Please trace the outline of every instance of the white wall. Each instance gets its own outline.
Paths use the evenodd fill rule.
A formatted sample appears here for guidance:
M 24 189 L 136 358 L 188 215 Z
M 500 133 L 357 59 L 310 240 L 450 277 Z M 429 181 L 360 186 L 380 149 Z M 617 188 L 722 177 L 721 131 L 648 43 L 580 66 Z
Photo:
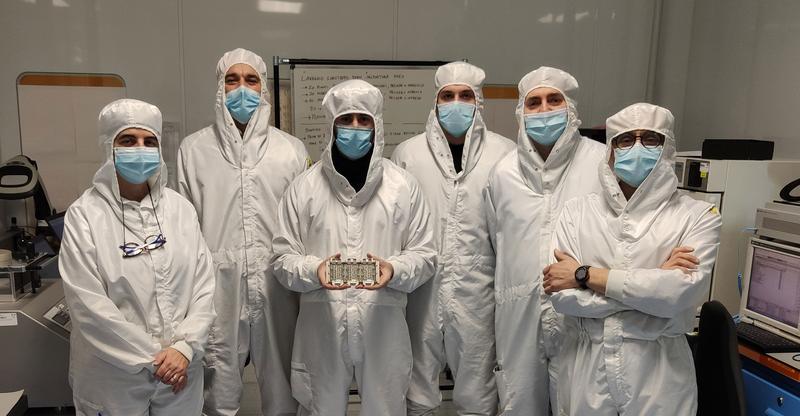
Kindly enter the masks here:
M 449 59 L 466 58 L 486 70 L 488 83 L 516 84 L 523 75 L 541 65 L 560 67 L 573 74 L 581 86 L 578 98 L 578 107 L 585 127 L 604 123 L 608 114 L 629 103 L 643 99 L 646 89 L 651 34 L 650 29 L 656 1 L 607 0 L 600 2 L 592 0 L 482 1 L 447 0 L 440 1 L 404 0 L 399 3 L 396 59 Z
M 689 58 L 692 42 L 692 30 L 694 19 L 695 0 L 669 0 L 662 2 L 656 50 L 656 62 L 654 66 L 654 82 L 651 100 L 655 103 L 670 109 L 676 119 L 676 140 L 679 148 L 684 149 L 684 137 L 680 134 L 684 121 L 684 110 L 689 63 Z
M 0 2 L 0 114 L 0 162 L 20 153 L 20 139 L 15 82 L 19 74 L 26 71 L 45 72 L 68 72 L 117 73 L 126 80 L 128 95 L 155 103 L 161 108 L 166 121 L 172 120 L 182 122 L 182 103 L 178 15 L 178 2 L 153 0 L 138 2 L 111 1 L 39 0 L 12 0 Z M 33 226 L 32 215 L 25 215 L 23 202 L 3 202 L 0 206 L 0 230 L 5 229 L 12 215 L 23 221 L 27 216 Z M 54 188 L 60 185 L 52 182 L 44 184 L 48 188 Z
M 19 153 L 19 130 L 15 84 L 16 77 L 24 71 L 61 72 L 98 72 L 119 74 L 125 79 L 129 96 L 157 103 L 168 120 L 182 120 L 181 74 L 179 52 L 178 2 L 153 0 L 138 2 L 114 1 L 40 0 L 13 0 L 0 2 L 0 55 L 2 59 L 0 66 L 0 158 L 5 159 Z
M 171 127 L 182 137 L 212 122 L 216 63 L 222 53 L 236 47 L 248 48 L 260 54 L 270 66 L 272 57 L 419 60 L 454 60 L 466 58 L 487 71 L 487 84 L 516 84 L 525 73 L 541 65 L 558 66 L 574 74 L 581 85 L 578 100 L 584 127 L 602 124 L 609 114 L 632 102 L 643 100 L 648 91 L 655 20 L 662 0 L 502 0 L 486 1 L 464 0 L 225 0 L 2 0 L 0 8 L 0 162 L 21 152 L 15 79 L 23 72 L 115 73 L 124 78 L 128 96 L 156 104 Z M 4 228 L 9 216 L 21 216 L 22 203 L 0 203 L 0 229 Z M 58 187 L 59 183 L 45 183 L 50 188 Z M 283 67 L 283 77 L 288 77 L 288 68 Z M 511 125 L 501 130 L 516 131 Z
M 684 13 L 691 21 L 691 38 L 685 74 L 679 70 L 662 74 L 662 84 L 675 90 L 664 92 L 670 97 L 684 96 L 681 112 L 683 120 L 678 143 L 681 150 L 700 149 L 703 138 L 720 137 L 738 137 L 767 138 L 776 142 L 775 158 L 800 158 L 800 135 L 797 121 L 800 117 L 800 71 L 798 65 L 800 59 L 800 2 L 789 0 L 694 0 L 693 12 Z M 686 48 L 675 48 L 676 56 L 682 59 Z M 685 82 L 685 89 L 681 90 L 680 84 Z
M 790 0 L 608 0 L 537 0 L 533 1 L 395 0 L 283 1 L 255 0 L 148 0 L 133 2 L 118 0 L 6 0 L 0 3 L 0 159 L 5 159 L 19 152 L 19 129 L 14 79 L 23 71 L 114 72 L 126 79 L 128 95 L 158 104 L 167 120 L 177 122 L 184 135 L 211 121 L 215 63 L 223 51 L 239 46 L 256 50 L 269 62 L 272 56 L 326 58 L 403 59 L 467 59 L 487 70 L 489 84 L 515 84 L 526 71 L 543 64 L 562 67 L 575 75 L 581 84 L 579 106 L 585 126 L 601 124 L 607 116 L 628 103 L 649 98 L 672 109 L 678 120 L 678 144 L 682 150 L 699 148 L 703 137 L 748 136 L 777 139 L 781 154 L 800 154 L 793 120 L 800 103 L 800 73 L 794 64 L 800 60 L 800 3 Z M 341 24 L 345 10 L 359 17 L 357 24 Z M 287 5 L 300 13 L 278 13 L 273 10 Z M 651 53 L 655 54 L 653 73 L 649 79 Z
M 4 0 L 0 5 L 0 57 L 0 158 L 4 159 L 19 152 L 19 135 L 14 80 L 23 71 L 90 72 L 118 73 L 126 80 L 128 95 L 159 105 L 166 120 L 178 122 L 185 134 L 198 129 L 212 121 L 216 62 L 224 51 L 237 47 L 249 48 L 261 54 L 269 64 L 273 55 L 298 58 L 427 59 L 446 60 L 466 58 L 487 70 L 489 84 L 514 84 L 528 71 L 540 65 L 559 66 L 575 74 L 581 84 L 579 104 L 585 126 L 601 124 L 607 115 L 624 105 L 645 98 L 652 22 L 656 0 L 583 0 L 487 1 L 369 0 L 307 1 L 231 0 L 149 0 L 133 2 L 120 0 Z M 287 8 L 300 13 L 276 13 L 275 9 Z M 358 20 L 343 21 L 349 12 Z

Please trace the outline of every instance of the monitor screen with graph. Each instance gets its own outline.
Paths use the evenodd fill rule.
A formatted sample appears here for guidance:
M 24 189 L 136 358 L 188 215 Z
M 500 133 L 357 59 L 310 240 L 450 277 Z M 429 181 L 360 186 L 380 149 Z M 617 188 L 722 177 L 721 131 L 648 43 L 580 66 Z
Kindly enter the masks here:
M 800 336 L 800 249 L 757 239 L 752 239 L 748 251 L 749 255 L 744 284 L 744 289 L 742 307 L 742 314 L 747 317 L 786 332 L 795 336 Z

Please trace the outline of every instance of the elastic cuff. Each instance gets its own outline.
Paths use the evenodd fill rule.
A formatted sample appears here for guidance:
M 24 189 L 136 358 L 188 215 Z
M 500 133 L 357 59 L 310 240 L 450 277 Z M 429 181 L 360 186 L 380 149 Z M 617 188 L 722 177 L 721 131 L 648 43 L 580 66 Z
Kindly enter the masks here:
M 317 272 L 319 265 L 325 260 L 314 256 L 306 256 L 305 261 L 306 274 L 306 278 L 312 287 L 307 288 L 309 292 L 310 291 L 322 288 Z
M 628 272 L 625 270 L 609 270 L 605 295 L 610 298 L 617 300 L 621 302 L 623 301 L 624 294 L 623 294 L 625 282 L 627 278 Z
M 403 288 L 403 282 L 408 274 L 404 264 L 394 259 L 387 259 L 386 261 L 392 265 L 393 270 L 393 274 L 392 278 L 386 287 L 401 291 L 405 291 Z
M 170 347 L 178 351 L 191 363 L 193 356 L 193 351 L 191 347 L 184 341 L 179 341 L 170 346 Z

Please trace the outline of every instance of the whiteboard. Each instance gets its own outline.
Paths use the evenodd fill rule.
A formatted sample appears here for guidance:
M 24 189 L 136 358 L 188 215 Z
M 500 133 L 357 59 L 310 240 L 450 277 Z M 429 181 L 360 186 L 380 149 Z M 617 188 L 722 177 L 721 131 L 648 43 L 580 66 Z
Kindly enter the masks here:
M 417 134 L 424 132 L 428 115 L 433 106 L 436 90 L 434 83 L 435 67 L 424 68 L 372 67 L 339 67 L 301 66 L 297 65 L 292 73 L 293 134 L 304 142 L 311 158 L 317 161 L 328 142 L 329 126 L 321 104 L 324 96 L 331 87 L 341 82 L 352 79 L 362 79 L 380 89 L 384 98 L 384 107 L 383 111 L 385 143 L 384 156 L 389 157 L 397 144 Z

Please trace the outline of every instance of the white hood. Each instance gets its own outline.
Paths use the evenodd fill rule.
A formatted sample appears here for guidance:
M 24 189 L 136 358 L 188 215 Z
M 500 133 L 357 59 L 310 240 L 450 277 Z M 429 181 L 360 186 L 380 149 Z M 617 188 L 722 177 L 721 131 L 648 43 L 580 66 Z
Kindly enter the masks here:
M 482 118 L 483 100 L 482 87 L 485 77 L 485 73 L 482 69 L 470 64 L 458 61 L 447 64 L 438 68 L 435 75 L 435 85 L 437 89 L 434 99 L 433 108 L 429 114 L 426 127 L 426 135 L 431 152 L 444 175 L 450 178 L 460 177 L 469 173 L 478 161 L 483 145 L 483 139 L 487 129 Z M 466 133 L 462 158 L 462 171 L 457 174 L 455 170 L 449 146 L 437 116 L 437 98 L 442 89 L 451 85 L 466 85 L 472 89 L 476 99 L 476 109 L 472 124 Z
M 96 173 L 93 180 L 94 187 L 112 208 L 114 213 L 121 219 L 122 212 L 121 207 L 122 199 L 120 195 L 115 166 L 114 162 L 113 143 L 118 134 L 127 128 L 138 128 L 150 131 L 158 139 L 161 162 L 160 171 L 148 180 L 154 205 L 158 216 L 162 214 L 158 209 L 160 197 L 167 183 L 167 168 L 164 162 L 161 146 L 162 116 L 160 110 L 155 106 L 145 102 L 133 99 L 119 99 L 105 106 L 100 112 L 98 121 L 99 145 L 104 148 L 106 158 L 105 162 Z M 149 203 L 148 197 L 141 203 Z
M 382 158 L 384 143 L 384 133 L 382 113 L 383 97 L 379 89 L 362 80 L 350 80 L 338 84 L 331 88 L 323 98 L 322 105 L 326 113 L 326 118 L 329 125 L 329 142 L 321 156 L 322 167 L 338 199 L 345 205 L 361 206 L 368 201 L 381 181 L 383 171 Z M 347 179 L 337 172 L 333 164 L 331 150 L 335 140 L 334 127 L 334 122 L 337 117 L 349 113 L 357 113 L 372 116 L 374 123 L 374 136 L 373 147 L 365 183 L 361 189 L 357 192 L 351 187 Z
M 518 122 L 518 136 L 517 140 L 520 168 L 527 183 L 534 191 L 541 192 L 543 188 L 542 182 L 545 180 L 555 184 L 561 181 L 569 167 L 572 157 L 581 137 L 578 130 L 581 123 L 577 112 L 575 96 L 579 88 L 577 80 L 567 72 L 559 69 L 543 66 L 525 75 L 518 84 L 519 101 L 515 111 Z M 526 132 L 524 116 L 525 99 L 529 92 L 539 87 L 548 87 L 558 90 L 567 100 L 568 124 L 564 131 L 553 147 L 546 161 L 538 154 Z
M 263 156 L 266 149 L 268 140 L 269 120 L 271 113 L 270 95 L 267 88 L 267 80 L 266 66 L 261 57 L 248 50 L 237 48 L 224 54 L 217 64 L 217 91 L 215 105 L 215 126 L 218 131 L 219 145 L 225 159 L 236 167 L 254 167 Z M 261 79 L 261 101 L 248 123 L 243 135 L 240 134 L 225 104 L 226 99 L 225 90 L 225 75 L 232 65 L 244 63 L 255 69 Z
M 675 155 L 674 118 L 670 110 L 647 103 L 637 103 L 627 107 L 607 119 L 606 124 L 607 143 L 606 148 L 606 162 L 599 165 L 599 173 L 606 200 L 612 210 L 618 215 L 624 212 L 632 218 L 639 229 L 636 234 L 639 235 L 647 230 L 654 219 L 677 191 L 678 180 L 674 170 Z M 665 141 L 661 155 L 655 167 L 634 193 L 628 201 L 623 194 L 611 164 L 612 146 L 612 139 L 625 132 L 642 129 L 659 132 L 665 136 Z

